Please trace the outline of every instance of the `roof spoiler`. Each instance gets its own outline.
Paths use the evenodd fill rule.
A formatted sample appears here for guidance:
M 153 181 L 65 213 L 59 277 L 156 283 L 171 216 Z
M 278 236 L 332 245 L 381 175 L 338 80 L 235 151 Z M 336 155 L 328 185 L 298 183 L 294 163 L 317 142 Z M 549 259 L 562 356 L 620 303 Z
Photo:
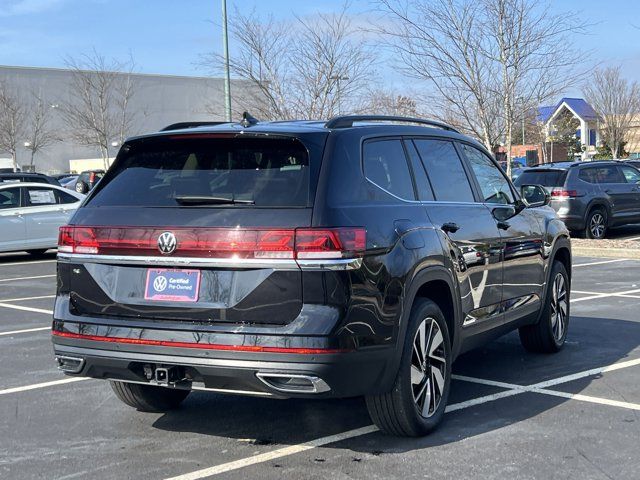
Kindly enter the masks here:
M 175 130 L 195 128 L 205 126 L 213 126 L 223 124 L 229 122 L 217 121 L 196 121 L 192 122 L 181 122 L 172 124 L 165 127 L 159 131 L 170 131 Z
M 348 128 L 352 127 L 355 122 L 379 121 L 382 122 L 393 122 L 412 123 L 439 128 L 457 133 L 459 133 L 459 131 L 445 123 L 433 120 L 410 117 L 398 116 L 374 115 L 352 115 L 348 116 L 338 116 L 331 119 L 325 124 L 325 128 L 331 129 Z

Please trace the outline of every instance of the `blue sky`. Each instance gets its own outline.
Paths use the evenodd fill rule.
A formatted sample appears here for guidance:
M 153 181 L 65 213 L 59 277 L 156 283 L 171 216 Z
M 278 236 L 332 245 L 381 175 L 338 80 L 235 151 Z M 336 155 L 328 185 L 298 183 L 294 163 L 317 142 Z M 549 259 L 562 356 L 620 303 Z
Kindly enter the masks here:
M 204 73 L 196 64 L 200 54 L 219 48 L 221 43 L 220 16 L 220 0 L 0 0 L 0 65 L 13 65 L 63 67 L 65 56 L 75 56 L 95 49 L 106 56 L 126 59 L 131 51 L 140 72 L 182 75 L 199 75 Z M 640 81 L 640 0 L 552 0 L 553 8 L 559 11 L 575 10 L 585 20 L 596 23 L 589 35 L 580 39 L 585 51 L 593 50 L 592 59 L 608 64 L 623 64 L 629 77 Z M 236 6 L 244 10 L 255 8 L 257 12 L 288 19 L 292 14 L 309 15 L 319 11 L 327 12 L 340 8 L 343 0 L 228 0 L 230 12 Z M 364 12 L 371 7 L 370 0 L 351 0 L 353 13 Z

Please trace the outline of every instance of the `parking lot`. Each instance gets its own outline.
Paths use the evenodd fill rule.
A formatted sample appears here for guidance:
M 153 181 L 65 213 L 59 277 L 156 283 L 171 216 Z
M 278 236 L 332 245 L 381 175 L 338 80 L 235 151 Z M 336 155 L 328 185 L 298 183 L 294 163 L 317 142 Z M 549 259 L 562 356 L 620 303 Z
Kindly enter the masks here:
M 527 354 L 514 333 L 459 358 L 454 367 L 454 380 L 445 423 L 433 435 L 420 439 L 399 439 L 381 435 L 371 424 L 361 398 L 329 401 L 287 400 L 225 396 L 195 391 L 179 410 L 165 414 L 139 413 L 117 400 L 106 382 L 64 377 L 54 365 L 48 332 L 55 293 L 55 255 L 36 259 L 20 255 L 0 256 L 0 478 L 101 478 L 196 479 L 217 476 L 225 478 L 511 478 L 637 478 L 640 467 L 640 321 L 638 316 L 640 295 L 639 261 L 574 257 L 572 312 L 567 343 L 563 351 L 553 356 Z

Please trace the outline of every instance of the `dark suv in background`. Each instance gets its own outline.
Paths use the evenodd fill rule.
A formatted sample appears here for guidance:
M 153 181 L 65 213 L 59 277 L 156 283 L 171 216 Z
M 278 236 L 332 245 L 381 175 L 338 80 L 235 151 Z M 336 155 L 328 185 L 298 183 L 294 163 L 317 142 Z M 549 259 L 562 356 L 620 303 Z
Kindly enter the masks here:
M 528 169 L 521 174 L 515 181 L 516 186 L 527 184 L 543 185 L 551 195 L 551 205 L 570 230 L 583 234 L 588 238 L 597 239 L 605 238 L 607 228 L 640 222 L 640 171 L 635 167 L 625 162 L 611 161 L 596 161 L 592 162 L 573 162 L 550 164 Z
M 571 258 L 568 230 L 547 205 L 549 197 L 541 186 L 528 185 L 517 191 L 482 145 L 443 124 L 426 120 L 376 116 L 335 118 L 329 121 L 254 122 L 247 117 L 240 123 L 171 130 L 127 140 L 113 164 L 69 223 L 60 229 L 57 290 L 52 335 L 58 366 L 68 374 L 109 380 L 118 398 L 142 411 L 162 411 L 178 406 L 192 389 L 280 398 L 293 397 L 321 398 L 365 395 L 372 419 L 385 433 L 420 436 L 434 428 L 443 416 L 449 392 L 452 362 L 462 353 L 518 328 L 525 349 L 536 352 L 556 352 L 563 346 L 568 328 Z

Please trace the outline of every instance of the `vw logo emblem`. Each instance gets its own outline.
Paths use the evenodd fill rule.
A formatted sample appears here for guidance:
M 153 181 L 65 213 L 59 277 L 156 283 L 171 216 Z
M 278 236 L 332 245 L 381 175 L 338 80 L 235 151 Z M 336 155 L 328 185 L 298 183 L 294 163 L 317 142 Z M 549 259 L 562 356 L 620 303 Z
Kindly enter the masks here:
M 176 250 L 177 246 L 177 240 L 175 236 L 172 232 L 163 232 L 159 237 L 157 242 L 159 250 L 162 254 L 171 254 Z
M 154 290 L 159 293 L 164 291 L 167 287 L 167 278 L 161 275 L 155 278 L 153 284 Z

